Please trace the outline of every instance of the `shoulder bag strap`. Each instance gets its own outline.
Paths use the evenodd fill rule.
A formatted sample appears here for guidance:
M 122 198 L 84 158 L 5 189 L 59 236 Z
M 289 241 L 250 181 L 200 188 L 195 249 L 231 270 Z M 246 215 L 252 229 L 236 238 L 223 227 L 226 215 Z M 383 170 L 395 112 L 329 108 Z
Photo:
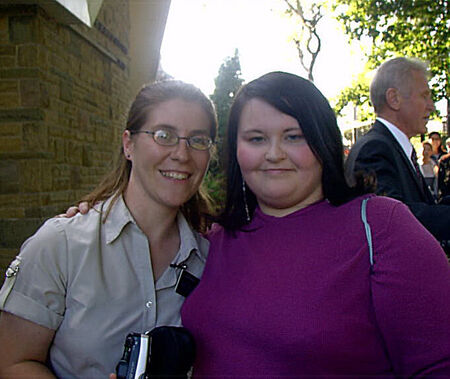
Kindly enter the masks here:
M 371 271 L 372 270 L 374 262 L 373 257 L 373 253 L 372 236 L 371 229 L 367 219 L 367 203 L 369 199 L 370 198 L 367 198 L 362 201 L 361 208 L 361 218 L 364 225 L 365 229 L 366 236 L 369 249 L 369 259 L 371 267 Z

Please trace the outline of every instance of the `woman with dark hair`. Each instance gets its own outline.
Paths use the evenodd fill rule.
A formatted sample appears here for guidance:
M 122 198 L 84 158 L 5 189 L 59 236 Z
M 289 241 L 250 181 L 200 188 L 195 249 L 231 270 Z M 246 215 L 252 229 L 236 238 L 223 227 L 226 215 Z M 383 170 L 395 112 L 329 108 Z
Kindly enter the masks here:
M 23 245 L 20 254 L 7 270 L 7 277 L 0 293 L 0 377 L 106 377 L 113 372 L 122 355 L 125 338 L 130 332 L 143 333 L 158 326 L 181 326 L 180 309 L 187 293 L 178 291 L 177 282 L 182 268 L 197 278 L 201 277 L 209 243 L 198 233 L 205 231 L 208 200 L 200 189 L 210 158 L 210 150 L 216 134 L 216 116 L 211 102 L 197 87 L 178 81 L 167 81 L 144 86 L 132 104 L 124 131 L 117 166 L 86 199 L 93 207 L 86 216 L 50 219 Z
M 430 132 L 428 136 L 431 142 L 432 148 L 432 153 L 431 158 L 435 161 L 433 162 L 438 163 L 440 158 L 445 154 L 447 153 L 442 144 L 442 139 L 440 133 L 436 131 L 432 132 Z
M 334 114 L 327 101 L 312 83 L 292 74 L 273 72 L 248 83 L 237 94 L 230 113 L 227 140 L 227 196 L 224 212 L 209 235 L 210 251 L 201 282 L 184 304 L 182 310 L 182 322 L 195 336 L 197 349 L 194 377 L 301 377 L 305 376 L 384 377 L 450 375 L 450 266 L 438 243 L 401 202 L 365 193 L 372 183 L 361 176 L 352 188 L 344 178 L 342 141 Z

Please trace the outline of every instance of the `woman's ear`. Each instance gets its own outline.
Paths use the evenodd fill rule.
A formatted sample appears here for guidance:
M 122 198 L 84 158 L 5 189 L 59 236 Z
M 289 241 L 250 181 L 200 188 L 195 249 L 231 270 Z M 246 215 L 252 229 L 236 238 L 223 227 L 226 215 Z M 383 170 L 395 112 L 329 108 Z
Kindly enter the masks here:
M 122 144 L 125 157 L 127 160 L 131 160 L 132 156 L 132 153 L 134 144 L 131 137 L 131 133 L 129 130 L 125 130 L 122 135 Z

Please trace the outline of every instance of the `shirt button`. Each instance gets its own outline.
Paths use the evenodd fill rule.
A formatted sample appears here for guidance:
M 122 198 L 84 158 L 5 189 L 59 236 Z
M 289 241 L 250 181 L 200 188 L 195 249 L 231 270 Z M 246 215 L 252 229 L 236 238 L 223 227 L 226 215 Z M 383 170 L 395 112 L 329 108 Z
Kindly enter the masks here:
M 151 308 L 152 304 L 153 304 L 152 301 L 148 301 L 148 303 L 147 301 L 145 305 L 147 308 Z

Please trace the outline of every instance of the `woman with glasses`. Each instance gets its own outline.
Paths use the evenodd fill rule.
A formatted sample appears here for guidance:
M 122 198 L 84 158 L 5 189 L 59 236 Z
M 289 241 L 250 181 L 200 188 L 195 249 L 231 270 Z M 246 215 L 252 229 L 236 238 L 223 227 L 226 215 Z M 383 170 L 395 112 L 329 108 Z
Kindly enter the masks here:
M 0 376 L 59 377 L 106 377 L 113 371 L 122 354 L 125 338 L 129 332 L 143 333 L 161 325 L 180 326 L 180 307 L 188 293 L 177 288 L 177 280 L 183 270 L 198 278 L 202 273 L 209 243 L 198 234 L 206 229 L 206 215 L 209 210 L 208 200 L 200 188 L 210 160 L 210 150 L 216 134 L 216 118 L 212 104 L 206 96 L 194 86 L 177 81 L 168 81 L 145 86 L 138 94 L 131 107 L 124 132 L 117 166 L 85 200 L 93 207 L 87 215 L 70 218 L 55 218 L 48 221 L 24 244 L 18 257 L 9 267 L 6 280 L 0 294 L 0 305 L 3 312 L 0 319 Z

